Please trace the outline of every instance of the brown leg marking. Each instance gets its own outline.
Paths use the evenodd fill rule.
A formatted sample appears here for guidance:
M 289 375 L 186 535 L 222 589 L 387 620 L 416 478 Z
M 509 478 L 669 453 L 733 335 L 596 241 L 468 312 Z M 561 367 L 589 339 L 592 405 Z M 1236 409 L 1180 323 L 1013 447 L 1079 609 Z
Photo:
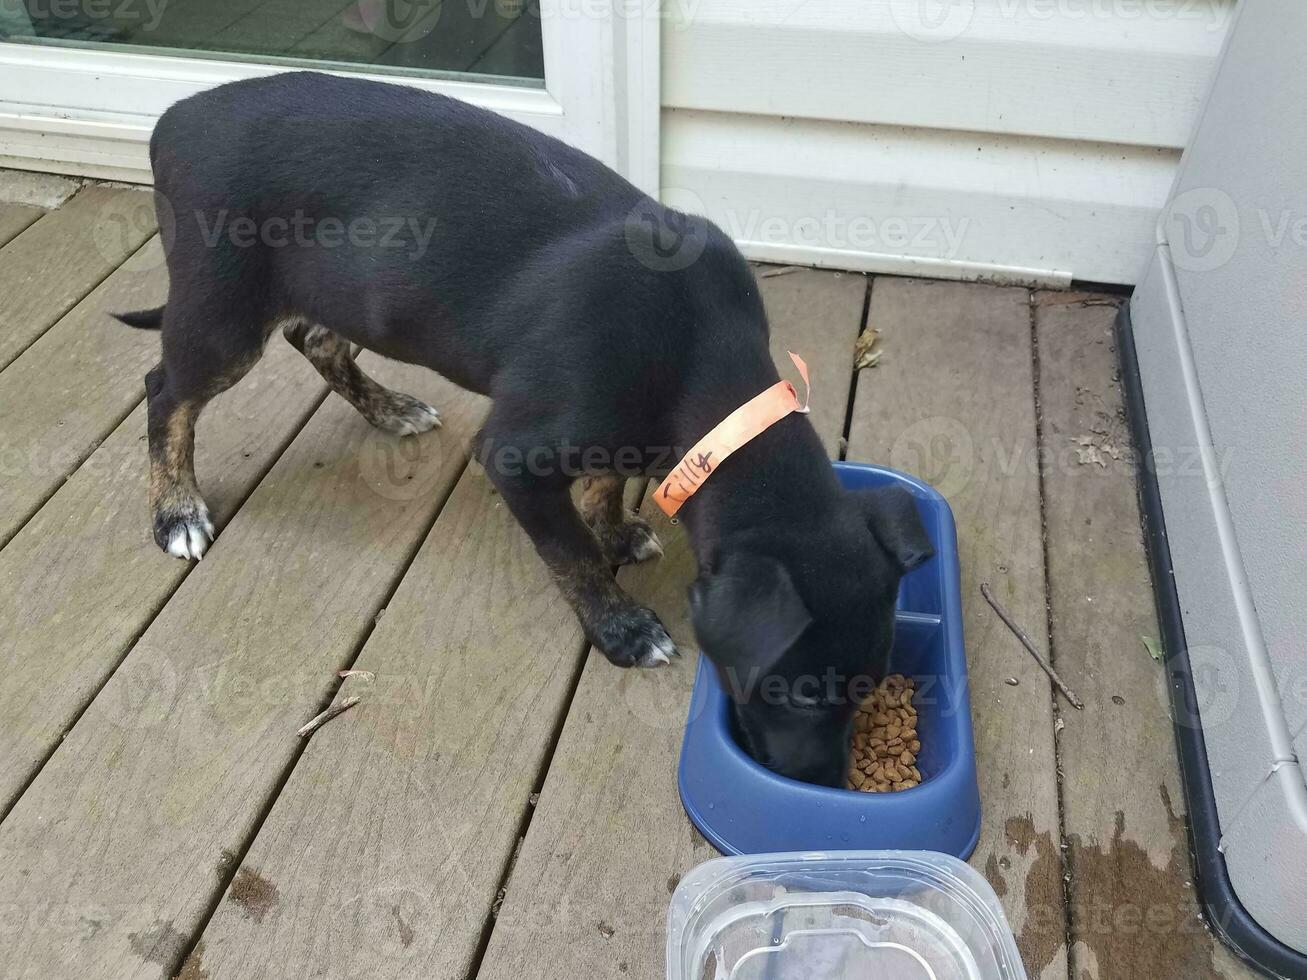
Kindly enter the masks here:
M 286 323 L 283 331 L 288 341 L 309 360 L 332 389 L 352 404 L 369 423 L 382 430 L 401 436 L 427 431 L 440 425 L 440 417 L 435 409 L 414 397 L 385 388 L 366 375 L 350 355 L 350 344 L 342 337 L 323 326 L 296 319 Z
M 607 559 L 614 565 L 634 564 L 663 555 L 662 546 L 647 522 L 626 510 L 623 498 L 626 478 L 616 475 L 583 476 L 578 509 L 583 519 L 595 534 Z
M 148 496 L 156 542 L 167 552 L 182 559 L 201 558 L 213 536 L 214 529 L 207 507 L 198 490 L 193 468 L 194 428 L 199 412 L 195 402 L 184 402 L 155 410 L 155 403 L 151 403 L 149 440 L 150 474 Z
M 256 364 L 262 353 L 261 348 L 229 366 L 225 372 L 213 376 L 203 388 L 180 397 L 169 385 L 162 365 L 157 366 L 146 375 L 150 471 L 148 497 L 156 543 L 170 554 L 183 559 L 201 559 L 214 537 L 214 526 L 208 509 L 199 491 L 194 470 L 194 446 L 196 421 L 207 402 L 235 384 Z
M 616 666 L 656 667 L 669 663 L 671 658 L 679 655 L 674 643 L 653 611 L 637 605 L 619 586 L 608 567 L 597 561 L 550 558 L 546 563 L 563 596 L 577 613 L 588 639 Z
M 555 558 L 546 563 L 564 598 L 587 620 L 594 621 L 615 610 L 631 605 L 631 600 L 617 583 L 610 569 L 603 564 L 572 559 L 560 560 Z
M 509 473 L 491 465 L 486 472 L 516 519 L 532 541 L 563 594 L 577 614 L 587 637 L 616 666 L 658 667 L 676 655 L 676 646 L 653 611 L 636 604 L 618 585 L 595 536 L 580 517 L 566 483 L 551 483 L 525 473 Z M 493 442 L 493 429 L 482 437 Z

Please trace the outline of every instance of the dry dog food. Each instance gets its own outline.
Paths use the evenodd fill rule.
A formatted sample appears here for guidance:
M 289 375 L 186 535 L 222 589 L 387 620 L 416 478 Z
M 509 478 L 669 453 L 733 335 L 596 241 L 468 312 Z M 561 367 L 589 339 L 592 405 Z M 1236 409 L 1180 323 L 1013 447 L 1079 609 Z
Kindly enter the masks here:
M 900 674 L 891 674 L 881 683 L 859 709 L 855 719 L 855 730 L 848 782 L 848 788 L 865 792 L 892 792 L 918 786 L 922 778 L 915 761 L 922 746 L 916 728 L 917 712 L 912 703 L 915 681 Z

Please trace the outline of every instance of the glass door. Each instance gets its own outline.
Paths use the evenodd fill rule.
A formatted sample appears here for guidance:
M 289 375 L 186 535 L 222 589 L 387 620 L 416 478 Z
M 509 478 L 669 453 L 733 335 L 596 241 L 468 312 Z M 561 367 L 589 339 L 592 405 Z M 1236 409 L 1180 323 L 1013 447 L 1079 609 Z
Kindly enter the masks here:
M 81 0 L 0 0 L 0 164 L 133 180 L 148 179 L 147 139 L 156 117 L 174 101 L 223 81 L 294 68 L 356 73 L 431 89 L 491 108 L 557 136 L 599 157 L 650 191 L 657 191 L 658 0 Z
M 511 84 L 542 85 L 545 77 L 539 5 L 531 0 L 255 0 L 0 0 L 0 36 L 11 42 L 55 46 L 92 47 L 107 50 L 196 54 L 275 63 L 356 66 L 372 71 L 433 75 L 476 75 Z

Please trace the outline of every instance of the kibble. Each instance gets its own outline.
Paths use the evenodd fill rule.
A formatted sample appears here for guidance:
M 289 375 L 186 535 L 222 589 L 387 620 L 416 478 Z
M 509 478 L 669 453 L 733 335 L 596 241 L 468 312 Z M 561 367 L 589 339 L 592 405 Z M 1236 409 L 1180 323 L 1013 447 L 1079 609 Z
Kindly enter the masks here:
M 916 762 L 922 746 L 917 730 L 917 710 L 911 703 L 915 692 L 914 680 L 899 673 L 886 678 L 859 709 L 855 719 L 853 750 L 847 784 L 850 789 L 866 792 L 895 792 L 918 786 L 923 778 Z

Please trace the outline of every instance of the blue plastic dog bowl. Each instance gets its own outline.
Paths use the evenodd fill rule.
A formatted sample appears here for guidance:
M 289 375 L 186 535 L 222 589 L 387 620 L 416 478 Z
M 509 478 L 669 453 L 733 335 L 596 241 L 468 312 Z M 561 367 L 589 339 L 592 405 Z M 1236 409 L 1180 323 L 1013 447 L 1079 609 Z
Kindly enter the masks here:
M 914 496 L 936 556 L 902 578 L 890 670 L 915 677 L 921 751 L 916 761 L 924 779 L 919 786 L 894 793 L 874 794 L 806 784 L 770 772 L 743 752 L 732 734 L 728 700 L 706 656 L 700 659 L 680 760 L 679 785 L 683 805 L 692 822 L 717 849 L 727 855 L 798 851 L 884 849 L 935 850 L 966 859 L 977 845 L 981 819 L 962 628 L 960 573 L 954 521 L 948 504 L 938 492 L 910 476 L 887 468 L 862 464 L 834 463 L 842 484 L 851 490 L 898 483 Z

